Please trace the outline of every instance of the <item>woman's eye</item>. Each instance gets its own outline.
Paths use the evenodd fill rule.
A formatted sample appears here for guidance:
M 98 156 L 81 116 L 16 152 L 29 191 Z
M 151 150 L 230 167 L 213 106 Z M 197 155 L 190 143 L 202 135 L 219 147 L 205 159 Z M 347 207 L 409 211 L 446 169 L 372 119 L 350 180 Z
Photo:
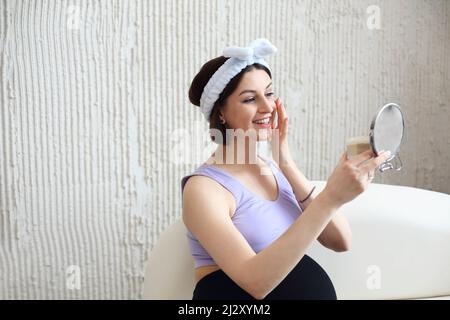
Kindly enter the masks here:
M 255 100 L 255 98 L 250 98 L 243 101 L 245 103 L 249 103 Z M 274 92 L 270 92 L 265 95 L 269 97 L 270 97 L 274 96 Z

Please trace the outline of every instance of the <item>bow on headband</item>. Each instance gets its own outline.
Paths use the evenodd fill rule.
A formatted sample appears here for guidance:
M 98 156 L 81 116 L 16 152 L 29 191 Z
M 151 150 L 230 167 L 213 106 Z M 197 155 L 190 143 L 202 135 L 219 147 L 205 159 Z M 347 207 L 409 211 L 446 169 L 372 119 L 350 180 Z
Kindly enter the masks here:
M 254 58 L 260 58 L 277 52 L 277 48 L 270 43 L 270 41 L 264 38 L 260 38 L 253 41 L 251 43 L 248 47 L 242 47 L 234 46 L 228 47 L 223 50 L 223 57 L 232 57 L 236 58 L 240 60 L 251 60 Z

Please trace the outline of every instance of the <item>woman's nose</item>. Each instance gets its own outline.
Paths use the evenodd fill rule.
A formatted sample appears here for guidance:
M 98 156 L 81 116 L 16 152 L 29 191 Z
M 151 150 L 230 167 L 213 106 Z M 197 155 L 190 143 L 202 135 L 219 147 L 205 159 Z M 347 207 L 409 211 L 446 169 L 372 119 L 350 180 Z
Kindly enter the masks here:
M 260 112 L 262 113 L 266 112 L 270 112 L 271 113 L 275 107 L 275 102 L 270 99 L 266 98 L 264 98 L 261 104 L 260 108 Z

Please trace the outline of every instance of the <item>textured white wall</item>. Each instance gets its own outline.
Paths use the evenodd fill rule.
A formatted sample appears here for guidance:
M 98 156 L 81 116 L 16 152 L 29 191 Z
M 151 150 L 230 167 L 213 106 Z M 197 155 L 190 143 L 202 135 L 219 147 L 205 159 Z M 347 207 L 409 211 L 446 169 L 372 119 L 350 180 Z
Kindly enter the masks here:
M 348 137 L 368 133 L 370 120 L 379 107 L 389 101 L 397 101 L 405 111 L 407 139 L 401 150 L 404 167 L 401 172 L 388 172 L 374 181 L 416 187 L 450 193 L 450 107 L 450 2 L 445 0 L 337 1 L 205 1 L 79 1 L 1 0 L 0 5 L 0 103 L 0 299 L 58 299 L 78 298 L 95 299 L 140 299 L 147 253 L 166 226 L 180 216 L 181 202 L 180 179 L 205 160 L 214 145 L 209 142 L 206 123 L 197 109 L 188 103 L 187 92 L 191 80 L 203 63 L 219 54 L 225 45 L 245 45 L 254 38 L 267 36 L 280 50 L 269 60 L 274 70 L 275 87 L 285 102 L 291 122 L 290 142 L 299 166 L 310 179 L 326 180 L 333 169 Z M 381 29 L 369 29 L 367 9 L 371 4 L 380 7 Z

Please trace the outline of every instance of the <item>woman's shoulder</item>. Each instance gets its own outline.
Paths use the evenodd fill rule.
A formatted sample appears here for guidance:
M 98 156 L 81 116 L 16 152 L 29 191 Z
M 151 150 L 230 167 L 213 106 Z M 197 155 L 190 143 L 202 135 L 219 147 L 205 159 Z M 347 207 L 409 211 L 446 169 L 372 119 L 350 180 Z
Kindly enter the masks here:
M 182 183 L 183 187 L 183 191 L 186 192 L 185 190 L 188 189 L 190 193 L 194 193 L 203 196 L 218 194 L 222 194 L 229 193 L 226 188 L 224 188 L 223 184 L 214 177 L 215 176 L 210 175 L 203 171 L 199 172 L 195 172 L 192 174 L 185 176 Z
M 205 190 L 205 188 L 216 188 L 218 184 L 217 182 L 206 167 L 205 163 L 195 169 L 193 172 L 182 177 L 181 182 L 182 193 L 184 193 L 184 190 L 187 188 L 194 191 L 198 190 L 199 191 Z
M 194 173 L 184 177 L 183 190 L 184 192 L 195 193 L 205 193 L 209 190 L 220 191 L 219 184 L 215 180 L 208 176 L 201 173 Z
M 198 205 L 211 203 L 215 206 L 226 206 L 230 209 L 230 213 L 234 212 L 236 205 L 235 199 L 232 193 L 215 180 L 206 175 L 197 174 L 189 175 L 189 177 L 184 184 L 183 193 L 183 201 L 193 202 Z

